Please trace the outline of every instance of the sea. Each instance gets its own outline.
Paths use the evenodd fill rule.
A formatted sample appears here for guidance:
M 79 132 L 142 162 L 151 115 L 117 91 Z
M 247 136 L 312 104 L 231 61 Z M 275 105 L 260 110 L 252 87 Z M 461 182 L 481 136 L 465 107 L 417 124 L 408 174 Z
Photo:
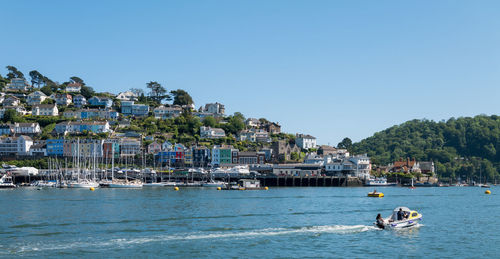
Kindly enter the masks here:
M 181 188 L 178 192 L 170 187 L 131 189 L 51 189 L 19 188 L 11 190 L 0 190 L 0 258 L 25 257 L 62 258 L 234 258 L 500 258 L 500 187 L 492 186 L 490 195 L 486 195 L 483 187 L 435 187 L 410 189 L 399 187 L 381 187 L 376 189 L 386 195 L 382 198 L 369 198 L 366 194 L 374 188 L 319 187 L 305 188 L 272 188 L 268 190 L 230 191 L 205 188 Z M 399 230 L 380 230 L 372 225 L 378 212 L 387 217 L 397 206 L 406 206 L 421 213 L 424 217 L 420 224 L 411 228 Z

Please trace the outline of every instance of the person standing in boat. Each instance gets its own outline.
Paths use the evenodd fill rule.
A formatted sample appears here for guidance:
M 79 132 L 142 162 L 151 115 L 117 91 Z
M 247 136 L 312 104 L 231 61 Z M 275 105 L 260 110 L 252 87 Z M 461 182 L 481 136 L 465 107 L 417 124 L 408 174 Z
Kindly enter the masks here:
M 376 218 L 376 223 L 378 227 L 383 229 L 385 228 L 384 226 L 384 222 L 383 218 L 382 218 L 380 213 L 379 213 Z
M 403 220 L 404 215 L 404 211 L 403 213 L 402 209 L 401 207 L 397 213 L 397 220 L 399 221 Z

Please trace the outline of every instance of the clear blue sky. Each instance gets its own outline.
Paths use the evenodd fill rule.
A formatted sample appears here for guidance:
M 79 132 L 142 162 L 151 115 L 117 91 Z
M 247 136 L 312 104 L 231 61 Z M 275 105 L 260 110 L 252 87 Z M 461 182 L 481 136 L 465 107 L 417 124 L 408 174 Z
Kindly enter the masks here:
M 500 1 L 216 1 L 1 1 L 0 74 L 5 75 L 5 65 L 14 65 L 26 74 L 34 68 L 55 81 L 63 82 L 73 75 L 79 76 L 98 91 L 119 92 L 134 87 L 143 87 L 147 81 L 158 81 L 168 89 L 186 89 L 193 97 L 197 107 L 205 103 L 218 101 L 225 104 L 228 114 L 238 111 L 249 117 L 264 117 L 280 123 L 285 131 L 307 133 L 317 137 L 319 143 L 335 145 L 347 136 L 358 141 L 388 127 L 416 118 L 437 120 L 482 114 L 497 114 L 500 106 Z

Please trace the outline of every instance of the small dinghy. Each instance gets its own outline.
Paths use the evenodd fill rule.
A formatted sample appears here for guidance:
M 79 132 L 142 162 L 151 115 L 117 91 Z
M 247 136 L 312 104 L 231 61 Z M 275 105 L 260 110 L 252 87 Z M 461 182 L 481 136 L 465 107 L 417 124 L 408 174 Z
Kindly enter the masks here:
M 407 228 L 418 224 L 418 222 L 422 220 L 422 214 L 418 213 L 417 211 L 413 211 L 406 207 L 398 207 L 393 210 L 392 215 L 386 218 L 381 218 L 377 220 L 374 224 L 378 227 L 382 229 L 394 229 Z

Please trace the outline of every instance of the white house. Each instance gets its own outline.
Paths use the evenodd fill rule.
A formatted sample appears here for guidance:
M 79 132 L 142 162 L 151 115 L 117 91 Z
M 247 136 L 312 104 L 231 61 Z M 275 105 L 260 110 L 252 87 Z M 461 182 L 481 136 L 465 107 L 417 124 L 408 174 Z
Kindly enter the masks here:
M 71 83 L 67 85 L 65 90 L 67 91 L 65 92 L 74 93 L 80 93 L 81 91 L 81 84 L 77 83 Z
M 48 116 L 58 116 L 58 110 L 57 105 L 53 104 L 41 104 L 33 106 L 32 111 L 32 115 L 36 115 L 37 116 L 41 115 Z
M 26 103 L 29 105 L 33 105 L 40 104 L 46 99 L 47 99 L 47 95 L 40 91 L 36 91 L 34 92 L 29 94 L 26 99 Z
M 50 98 L 54 99 L 57 105 L 61 105 L 65 106 L 71 104 L 72 102 L 72 96 L 68 94 L 54 94 L 50 96 L 52 97 Z
M 200 128 L 200 137 L 203 138 L 212 138 L 212 139 L 225 137 L 225 133 L 223 129 L 218 128 L 214 128 L 202 126 Z
M 137 94 L 134 93 L 130 91 L 124 91 L 126 92 L 122 92 L 117 95 L 116 98 L 117 99 L 121 101 L 136 101 L 138 97 Z
M 358 177 L 361 179 L 365 179 L 370 177 L 371 166 L 371 162 L 369 157 L 365 155 L 350 156 L 346 156 L 342 157 L 333 155 L 328 155 L 324 157 L 324 164 L 326 172 L 334 175 L 348 175 Z
M 13 129 L 14 127 L 14 133 L 17 134 L 39 134 L 41 133 L 41 129 L 39 124 L 37 123 L 15 123 Z
M 295 138 L 296 145 L 303 149 L 317 148 L 316 147 L 316 138 L 310 135 L 300 134 L 296 134 L 296 140 Z
M 16 137 L 9 137 L 1 139 L 0 140 L 0 155 L 6 156 L 11 155 L 28 155 L 29 153 L 30 148 L 33 144 L 33 140 L 28 136 L 20 135 L 22 136 Z

